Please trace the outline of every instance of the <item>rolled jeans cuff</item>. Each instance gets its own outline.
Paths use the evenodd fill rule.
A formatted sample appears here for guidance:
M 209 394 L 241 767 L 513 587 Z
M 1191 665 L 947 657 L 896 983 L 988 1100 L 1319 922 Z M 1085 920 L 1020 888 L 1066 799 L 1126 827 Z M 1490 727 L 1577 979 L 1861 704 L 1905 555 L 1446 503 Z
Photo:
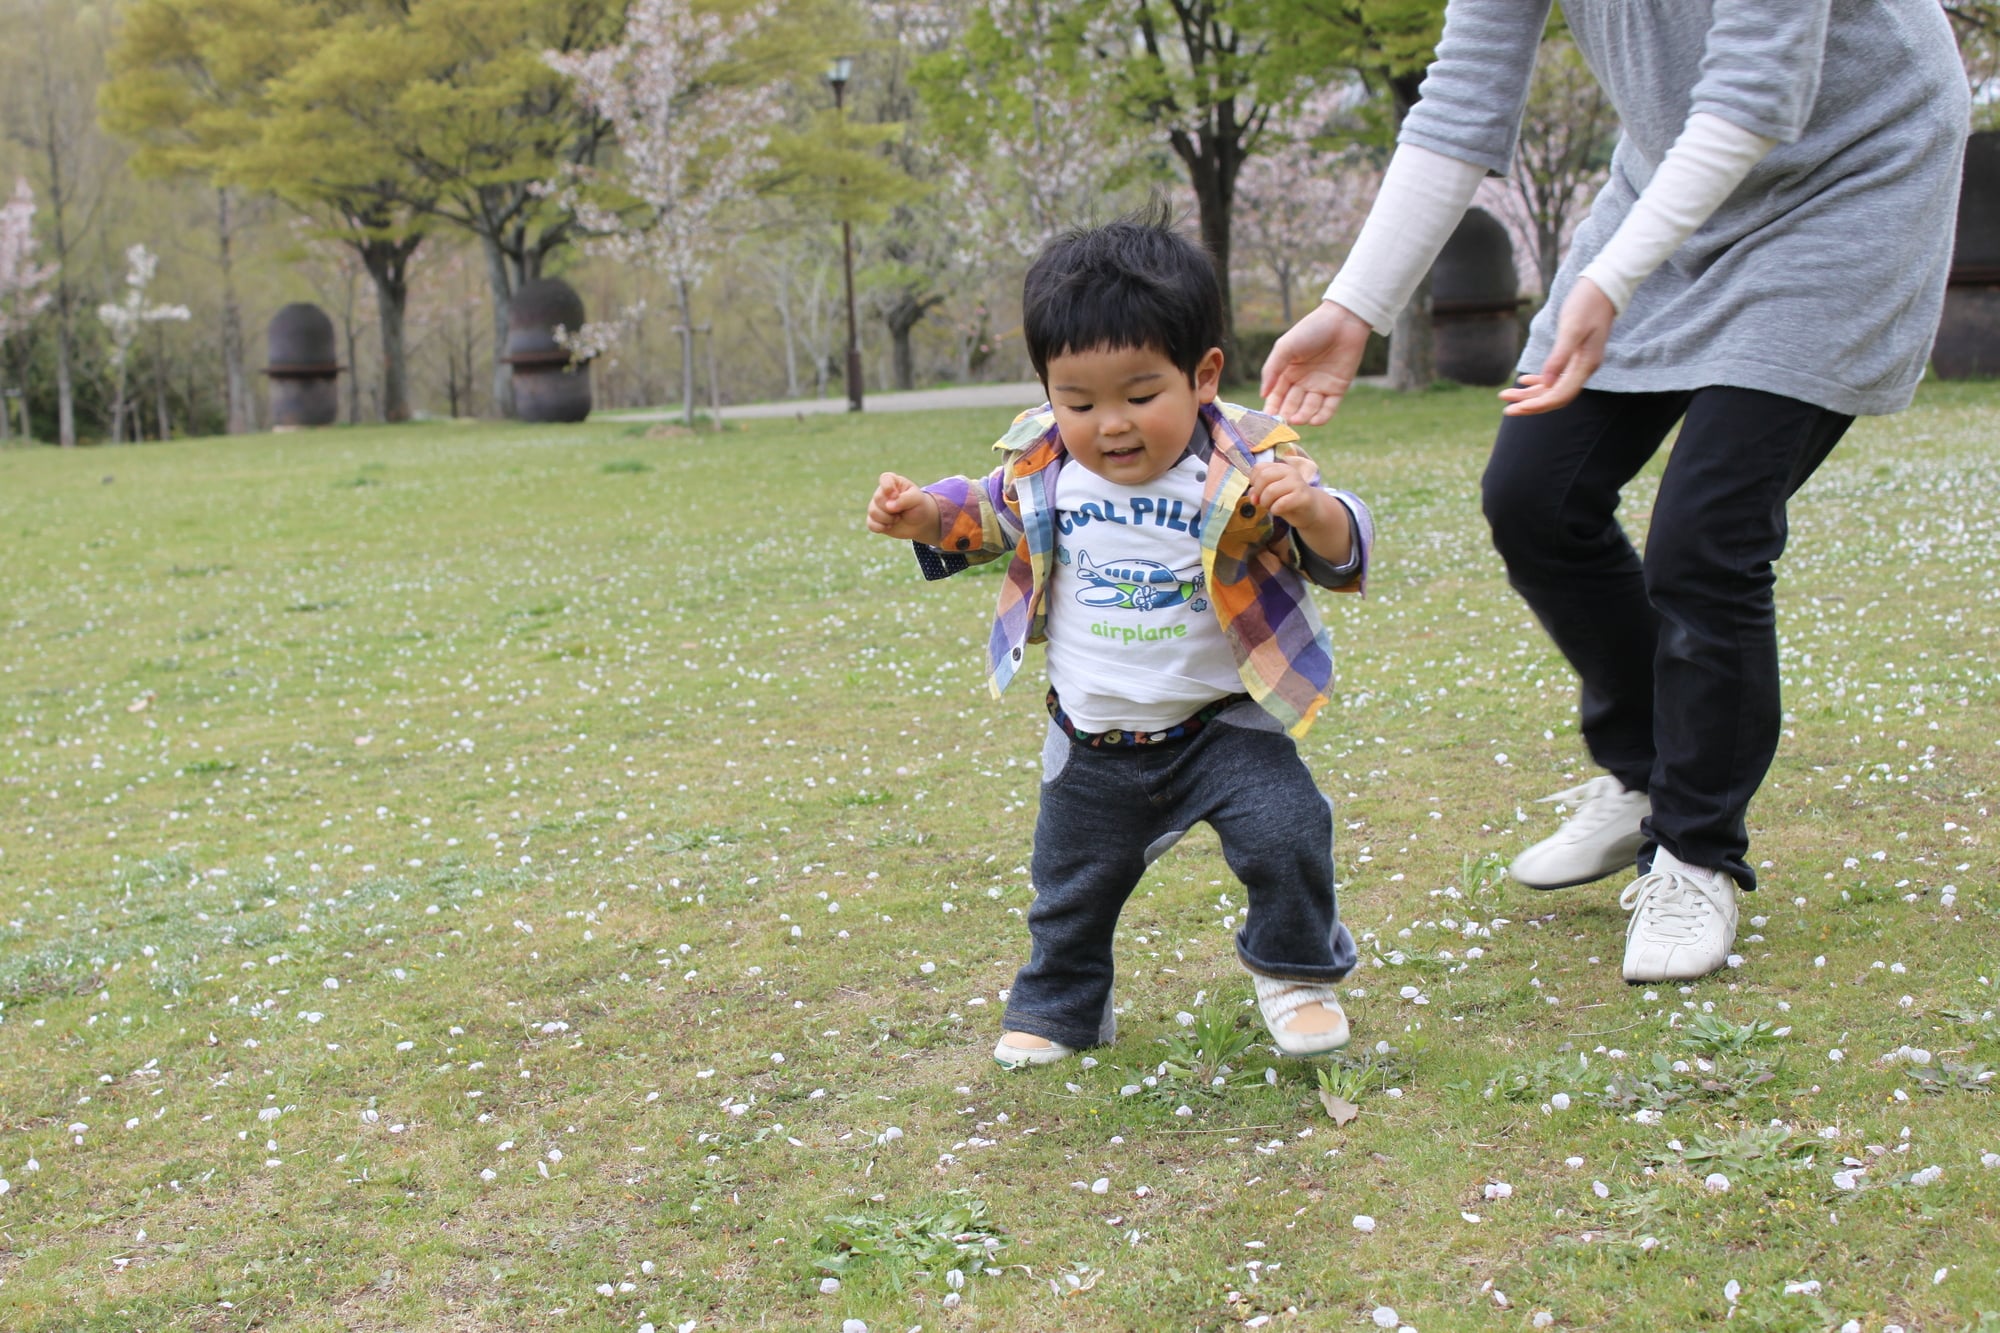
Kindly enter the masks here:
M 1338 927 L 1332 943 L 1334 958 L 1350 960 L 1321 965 L 1270 961 L 1258 958 L 1248 947 L 1244 933 L 1239 930 L 1235 942 L 1237 956 L 1244 968 L 1252 974 L 1275 980 L 1312 983 L 1330 983 L 1340 981 L 1350 974 L 1358 960 L 1356 945 L 1344 924 Z

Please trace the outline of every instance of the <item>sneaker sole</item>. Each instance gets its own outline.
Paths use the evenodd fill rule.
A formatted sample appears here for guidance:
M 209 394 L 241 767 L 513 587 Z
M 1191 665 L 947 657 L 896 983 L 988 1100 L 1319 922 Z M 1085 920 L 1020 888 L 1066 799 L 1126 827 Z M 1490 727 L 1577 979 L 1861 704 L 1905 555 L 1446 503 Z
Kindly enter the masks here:
M 1509 878 L 1527 888 L 1538 891 L 1550 891 L 1592 883 L 1623 873 L 1628 873 L 1633 869 L 1629 864 L 1621 864 L 1580 878 L 1568 880 L 1557 883 L 1535 883 L 1518 877 L 1509 869 Z
M 1724 962 L 1705 972 L 1692 976 L 1682 976 L 1647 978 L 1622 977 L 1628 986 L 1680 984 L 1688 984 L 1713 977 L 1728 970 L 1728 964 Z

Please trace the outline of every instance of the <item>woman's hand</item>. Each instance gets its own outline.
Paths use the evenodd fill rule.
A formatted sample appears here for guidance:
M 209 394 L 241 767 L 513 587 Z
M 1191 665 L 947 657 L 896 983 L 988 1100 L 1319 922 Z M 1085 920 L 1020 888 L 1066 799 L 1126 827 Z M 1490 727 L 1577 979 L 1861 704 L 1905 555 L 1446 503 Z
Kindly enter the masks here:
M 1592 280 L 1580 278 L 1571 288 L 1559 313 L 1556 339 L 1540 373 L 1521 375 L 1519 386 L 1502 390 L 1498 396 L 1509 404 L 1503 413 L 1512 416 L 1546 413 L 1564 407 L 1574 400 L 1603 360 L 1605 347 L 1618 311 Z
M 1337 303 L 1326 301 L 1299 321 L 1277 341 L 1263 368 L 1261 388 L 1264 399 L 1263 410 L 1293 425 L 1320 425 L 1329 420 L 1352 385 L 1364 353 L 1370 328 L 1364 320 Z

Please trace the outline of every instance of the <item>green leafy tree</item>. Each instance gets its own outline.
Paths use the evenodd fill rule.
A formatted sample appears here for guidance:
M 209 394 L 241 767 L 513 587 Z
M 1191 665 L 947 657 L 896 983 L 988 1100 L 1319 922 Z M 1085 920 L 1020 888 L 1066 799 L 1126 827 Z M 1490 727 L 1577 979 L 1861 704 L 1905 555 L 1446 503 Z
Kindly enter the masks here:
M 1160 136 L 1178 159 L 1195 197 L 1202 239 L 1214 256 L 1224 285 L 1226 361 L 1242 370 L 1235 348 L 1233 301 L 1229 281 L 1234 248 L 1233 221 L 1239 179 L 1246 163 L 1258 152 L 1285 139 L 1272 131 L 1274 119 L 1329 82 L 1354 79 L 1389 106 L 1375 121 L 1393 126 L 1411 103 L 1441 26 L 1443 0 L 1093 0 L 1112 34 L 1130 33 L 1128 39 L 1104 41 L 1097 53 L 1111 73 L 1117 106 L 1128 120 Z
M 1430 63 L 1443 22 L 1444 0 L 1271 0 L 1271 21 L 1287 38 L 1273 50 L 1272 73 L 1277 77 L 1317 84 L 1342 77 L 1356 80 L 1367 95 L 1356 138 L 1389 149 L 1408 111 L 1416 104 L 1424 71 Z M 1399 312 L 1390 341 L 1389 381 L 1393 387 L 1411 391 L 1427 387 L 1435 378 L 1428 274 L 1403 311 Z
M 544 274 L 552 258 L 577 238 L 576 216 L 542 187 L 570 167 L 594 163 L 610 144 L 610 123 L 576 96 L 573 84 L 544 61 L 545 52 L 576 53 L 610 45 L 622 30 L 625 0 L 406 0 L 368 22 L 346 26 L 316 57 L 316 97 L 361 139 L 381 143 L 397 161 L 398 201 L 415 213 L 472 234 L 484 255 L 490 297 L 493 343 L 492 400 L 502 415 L 512 415 L 511 371 L 503 359 L 513 294 Z
M 401 420 L 410 416 L 407 359 L 401 336 L 411 259 L 424 239 L 428 184 L 410 170 L 395 141 L 342 114 L 345 81 L 370 68 L 369 59 L 395 44 L 370 42 L 393 14 L 380 6 L 286 0 L 139 0 L 129 8 L 99 101 L 104 124 L 135 143 L 134 168 L 151 175 L 195 174 L 220 190 L 218 250 L 227 284 L 231 268 L 231 191 L 245 189 L 275 195 L 313 219 L 322 234 L 353 249 L 374 282 L 381 329 L 384 419 Z M 230 363 L 232 429 L 240 428 L 241 335 L 232 288 L 225 296 L 225 359 Z
M 958 41 L 913 63 L 911 82 L 918 95 L 927 138 L 943 159 L 946 193 L 962 212 L 969 243 L 987 251 L 1010 251 L 1019 258 L 1031 258 L 1049 237 L 1101 214 L 1122 188 L 1146 173 L 1148 144 L 1121 123 L 1095 83 L 1099 65 L 1093 54 L 1116 42 L 1110 14 L 1103 7 L 1044 0 L 993 0 L 975 8 Z
M 1235 338 L 1233 293 L 1230 281 L 1233 259 L 1233 217 L 1238 178 L 1247 160 L 1263 146 L 1272 116 L 1291 96 L 1291 88 L 1271 77 L 1281 40 L 1281 10 L 1271 5 L 1220 0 L 1109 0 L 1108 15 L 1134 32 L 1134 45 L 1114 54 L 1120 109 L 1132 120 L 1162 136 L 1180 162 L 1195 197 L 1201 237 L 1214 259 L 1223 294 L 1225 365 L 1240 369 Z
M 1944 0 L 1944 10 L 1952 25 L 1974 97 L 1974 129 L 2000 129 L 2000 0 Z
M 788 393 L 797 397 L 801 390 L 797 353 L 801 347 L 811 354 L 815 396 L 823 396 L 829 360 L 840 361 L 845 345 L 845 309 L 828 313 L 827 305 L 842 299 L 840 224 L 856 229 L 874 228 L 887 219 L 896 201 L 909 201 L 924 190 L 889 156 L 904 132 L 902 125 L 865 122 L 826 107 L 802 107 L 796 94 L 790 123 L 772 130 L 766 152 L 774 166 L 756 182 L 757 206 L 748 223 L 756 241 L 751 263 L 761 274 L 781 324 Z
M 864 263 L 857 279 L 890 339 L 890 383 L 902 390 L 915 385 L 915 330 L 920 323 L 949 301 L 964 252 L 953 207 L 943 192 L 949 171 L 933 143 L 907 130 L 922 116 L 915 73 L 922 61 L 955 43 L 963 29 L 950 12 L 921 0 L 891 0 L 871 6 L 875 42 L 857 66 L 848 113 L 881 136 L 883 155 L 902 183 L 885 201 L 878 219 L 858 240 Z

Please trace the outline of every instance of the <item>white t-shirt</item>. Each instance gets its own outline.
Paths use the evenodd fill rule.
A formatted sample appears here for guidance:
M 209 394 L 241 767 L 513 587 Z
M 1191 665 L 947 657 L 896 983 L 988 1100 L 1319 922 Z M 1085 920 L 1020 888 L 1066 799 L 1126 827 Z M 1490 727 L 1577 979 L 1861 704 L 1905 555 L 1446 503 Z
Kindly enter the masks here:
M 1072 459 L 1059 473 L 1055 493 L 1056 556 L 1049 588 L 1046 660 L 1050 680 L 1073 724 L 1081 731 L 1158 731 L 1180 723 L 1209 703 L 1243 689 L 1233 655 L 1205 592 L 1198 518 L 1209 466 L 1191 454 L 1161 477 L 1138 487 L 1109 482 Z

